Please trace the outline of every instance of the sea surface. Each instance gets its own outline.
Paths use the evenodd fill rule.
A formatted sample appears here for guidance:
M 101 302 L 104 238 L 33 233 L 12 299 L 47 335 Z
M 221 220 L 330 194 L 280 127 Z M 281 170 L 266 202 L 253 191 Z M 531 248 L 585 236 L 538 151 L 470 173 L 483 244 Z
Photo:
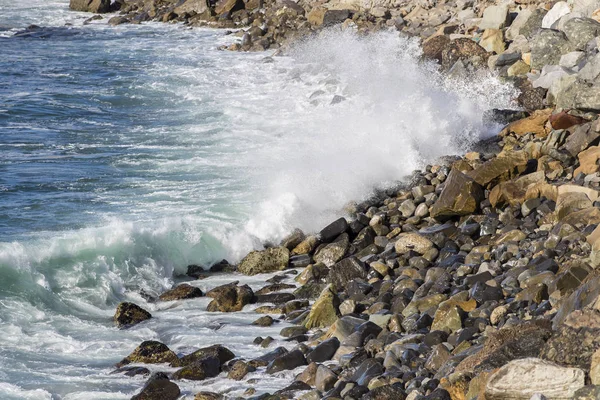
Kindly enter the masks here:
M 139 292 L 157 295 L 181 280 L 189 264 L 208 266 L 221 259 L 237 262 L 249 251 L 278 241 L 297 226 L 311 233 L 342 214 L 348 201 L 364 199 L 377 187 L 391 186 L 441 155 L 461 153 L 496 129 L 481 117 L 487 109 L 513 107 L 514 91 L 491 76 L 444 80 L 433 66 L 420 61 L 418 43 L 390 32 L 360 38 L 350 29 L 329 31 L 295 47 L 284 57 L 266 53 L 234 53 L 216 49 L 240 38 L 223 30 L 191 29 L 179 24 L 106 25 L 107 18 L 83 24 L 92 15 L 68 11 L 68 0 L 0 1 L 0 399 L 127 399 L 139 390 L 146 378 L 113 374 L 115 364 L 144 340 L 160 340 L 181 355 L 214 343 L 226 344 L 238 356 L 252 358 L 266 351 L 252 344 L 254 336 L 276 336 L 285 322 L 266 329 L 248 326 L 257 316 L 250 307 L 233 315 L 204 312 L 208 299 L 149 304 Z M 259 393 L 285 388 L 294 371 L 266 378 L 260 370 L 247 377 L 259 382 L 233 382 L 222 376 L 201 383 L 177 382 L 189 399 L 202 388 L 236 396 L 253 386 Z M 125 331 L 114 327 L 111 319 L 118 302 L 132 300 L 150 311 L 155 318 Z M 218 275 L 191 283 L 205 290 L 236 279 L 259 289 L 269 276 Z

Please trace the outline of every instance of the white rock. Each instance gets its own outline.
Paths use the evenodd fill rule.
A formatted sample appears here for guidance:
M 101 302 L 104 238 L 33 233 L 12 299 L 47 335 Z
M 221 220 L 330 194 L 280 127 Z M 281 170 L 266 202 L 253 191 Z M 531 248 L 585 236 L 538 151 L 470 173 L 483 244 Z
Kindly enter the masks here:
M 590 59 L 588 59 L 584 66 L 581 69 L 578 74 L 578 78 L 588 81 L 594 81 L 600 74 L 600 52 Z
M 508 15 L 508 6 L 490 6 L 485 9 L 483 14 L 483 18 L 479 25 L 479 29 L 501 29 L 505 27 L 507 21 Z
M 487 383 L 485 390 L 485 400 L 530 400 L 533 395 L 541 394 L 553 400 L 563 400 L 572 399 L 575 392 L 585 385 L 585 374 L 583 370 L 576 368 L 567 368 L 536 358 L 524 358 L 526 359 L 513 360 L 492 374 Z
M 559 64 L 562 67 L 572 69 L 576 67 L 580 68 L 580 65 L 585 58 L 585 53 L 580 51 L 575 51 L 562 55 Z
M 542 28 L 550 29 L 554 23 L 560 19 L 563 16 L 571 12 L 569 5 L 565 1 L 561 1 L 556 3 L 544 17 L 542 21 Z
M 592 13 L 596 10 L 600 8 L 600 0 L 572 0 L 573 6 L 573 11 L 576 12 L 581 13 L 581 15 L 586 17 L 590 17 Z

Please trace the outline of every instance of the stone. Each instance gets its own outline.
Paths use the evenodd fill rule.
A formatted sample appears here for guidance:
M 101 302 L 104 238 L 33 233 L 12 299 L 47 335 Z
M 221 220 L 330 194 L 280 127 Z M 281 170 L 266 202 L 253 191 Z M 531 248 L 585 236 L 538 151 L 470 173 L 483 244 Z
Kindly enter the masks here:
M 599 169 L 598 161 L 600 158 L 600 146 L 593 146 L 579 153 L 578 157 L 580 165 L 576 170 L 575 168 L 574 175 L 576 176 L 581 173 L 588 175 L 597 172 Z
M 267 315 L 259 318 L 252 323 L 252 325 L 260 326 L 265 327 L 271 326 L 273 323 L 273 318 Z
M 576 128 L 572 134 L 568 136 L 565 142 L 564 147 L 565 149 L 571 156 L 575 157 L 582 151 L 586 149 L 593 144 L 597 144 L 600 140 L 600 133 L 591 128 L 591 123 L 587 123 L 581 125 Z
M 345 218 L 340 218 L 333 222 L 324 228 L 320 231 L 319 236 L 321 242 L 328 243 L 341 235 L 341 234 L 346 232 L 349 226 Z
M 299 350 L 293 350 L 295 351 L 288 352 L 278 357 L 271 361 L 267 367 L 266 372 L 269 374 L 273 374 L 280 371 L 294 369 L 300 366 L 308 364 L 307 363 L 303 353 Z
M 571 114 L 564 111 L 560 111 L 560 112 L 553 114 L 549 117 L 549 121 L 553 129 L 557 130 L 560 129 L 566 129 L 570 128 L 575 125 L 579 125 L 587 121 L 582 118 Z
M 129 355 L 118 363 L 116 365 L 118 368 L 131 363 L 143 363 L 148 364 L 169 363 L 175 365 L 179 365 L 179 360 L 176 354 L 172 351 L 163 343 L 155 341 L 144 341 Z
M 559 325 L 556 333 L 550 338 L 542 349 L 541 358 L 564 365 L 578 367 L 589 371 L 592 361 L 592 356 L 600 347 L 600 312 L 593 310 L 575 310 L 567 316 L 565 320 Z
M 437 344 L 432 347 L 432 350 L 425 364 L 425 368 L 435 373 L 451 358 L 451 354 L 445 345 L 441 344 Z
M 305 383 L 311 386 L 314 386 L 316 374 L 318 368 L 318 364 L 314 362 L 313 362 L 308 365 L 304 371 L 297 376 L 296 377 L 296 381 L 304 382 Z
M 535 393 L 540 393 L 552 399 L 563 400 L 572 399 L 576 391 L 585 385 L 585 374 L 583 370 L 575 368 L 567 368 L 536 358 L 527 358 L 512 361 L 491 375 L 485 388 L 485 399 L 490 400 L 529 400 Z
M 96 13 L 105 13 L 110 12 L 111 0 L 70 0 L 69 7 L 71 10 L 78 11 Z
M 140 392 L 131 398 L 133 400 L 174 400 L 178 399 L 181 393 L 178 385 L 170 381 L 167 375 L 161 372 L 157 372 L 146 383 Z
M 547 10 L 540 8 L 535 8 L 531 13 L 529 17 L 526 22 L 524 22 L 519 32 L 522 35 L 526 37 L 524 38 L 531 39 L 542 27 L 542 23 L 543 19 L 547 13 Z
M 591 360 L 589 375 L 591 382 L 594 385 L 600 385 L 600 349 L 595 351 L 592 355 Z
M 587 45 L 591 40 L 600 35 L 600 23 L 590 18 L 584 18 L 576 17 L 568 20 L 564 25 L 562 30 L 566 35 L 569 41 L 572 45 L 574 49 L 585 51 Z
M 260 251 L 254 251 L 248 254 L 240 263 L 238 267 L 239 272 L 246 275 L 255 275 L 261 273 L 266 273 L 280 271 L 288 267 L 290 253 L 288 249 L 284 247 L 275 247 Z
M 521 60 L 519 60 L 508 68 L 507 73 L 509 77 L 519 76 L 527 74 L 530 70 L 530 66 L 528 64 Z
M 339 312 L 339 307 L 340 301 L 331 284 L 329 284 L 322 292 L 319 297 L 312 306 L 310 311 L 303 325 L 308 329 L 316 327 L 327 327 L 334 323 L 337 319 Z
M 319 365 L 316 372 L 315 379 L 315 388 L 321 392 L 325 392 L 331 389 L 334 385 L 337 380 L 337 376 L 327 367 L 323 365 Z
M 459 61 L 472 59 L 478 57 L 484 66 L 487 61 L 489 55 L 484 48 L 472 40 L 467 38 L 460 38 L 451 41 L 442 51 L 442 69 L 448 70 L 454 66 Z
M 133 303 L 123 302 L 118 305 L 114 317 L 114 321 L 116 325 L 120 328 L 127 327 L 137 324 L 145 320 L 152 318 L 152 315 L 147 311 Z
M 331 10 L 319 7 L 315 7 L 307 14 L 307 19 L 310 24 L 314 26 L 329 26 L 341 23 L 352 16 L 350 10 Z
M 308 362 L 311 363 L 313 362 L 320 363 L 330 360 L 340 346 L 340 342 L 338 338 L 332 337 L 322 342 L 313 349 L 306 357 Z
M 462 316 L 463 312 L 458 306 L 451 304 L 445 306 L 442 302 L 435 313 L 434 319 L 430 329 L 433 331 L 444 331 L 450 333 L 454 332 L 462 328 Z
M 505 50 L 504 37 L 502 29 L 485 29 L 479 42 L 479 43 L 485 50 L 489 52 L 493 52 L 497 54 L 502 54 Z
M 585 81 L 573 78 L 565 85 L 559 91 L 556 96 L 556 106 L 560 108 L 577 109 L 595 112 L 600 112 L 600 85 L 592 82 L 585 82 Z
M 519 10 L 517 15 L 512 22 L 510 26 L 506 31 L 506 38 L 509 40 L 513 40 L 522 33 L 519 32 L 531 16 L 534 11 L 530 8 L 525 8 L 520 10 Z
M 502 136 L 510 133 L 521 136 L 531 133 L 533 133 L 536 137 L 545 138 L 548 133 L 545 127 L 552 113 L 552 109 L 548 108 L 548 109 L 534 111 L 531 116 L 510 123 L 501 133 Z
M 433 242 L 424 236 L 417 233 L 403 233 L 398 236 L 394 246 L 397 253 L 400 254 L 404 254 L 410 251 L 414 251 L 420 254 L 424 254 L 430 249 L 434 246 Z
M 505 27 L 507 23 L 509 15 L 508 14 L 508 7 L 504 5 L 498 6 L 489 6 L 484 10 L 483 17 L 479 25 L 479 29 L 501 29 Z
M 203 295 L 202 291 L 198 288 L 185 283 L 179 285 L 173 289 L 170 290 L 160 295 L 159 299 L 163 301 L 170 301 L 188 299 L 202 297 Z
M 173 9 L 174 13 L 180 16 L 184 16 L 187 14 L 191 15 L 196 14 L 202 14 L 208 11 L 208 2 L 205 0 L 186 0 L 178 3 L 179 5 Z
M 221 363 L 217 357 L 207 356 L 185 366 L 177 371 L 173 375 L 173 379 L 202 380 L 219 375 Z
M 309 236 L 305 239 L 292 250 L 291 255 L 296 255 L 307 254 L 311 252 L 315 249 L 319 242 L 319 239 L 315 236 Z
M 492 159 L 487 161 L 477 168 L 465 174 L 481 186 L 495 186 L 495 184 L 504 181 L 509 180 L 518 175 L 524 170 L 529 158 L 525 152 L 519 151 L 514 151 Z
M 327 279 L 336 289 L 342 289 L 350 282 L 356 279 L 361 280 L 366 279 L 367 271 L 363 263 L 354 257 L 351 256 L 344 259 L 333 265 L 330 269 Z
M 195 395 L 194 400 L 223 400 L 224 398 L 223 396 L 217 393 L 212 392 L 202 391 L 203 392 L 199 392 Z
M 546 65 L 558 65 L 560 61 L 561 56 L 571 51 L 572 48 L 565 34 L 562 32 L 549 29 L 542 29 L 539 33 L 532 38 L 530 42 L 531 48 L 531 68 L 535 70 L 540 70 Z
M 567 14 L 568 14 L 572 11 L 566 1 L 559 1 L 553 5 L 553 6 L 544 17 L 542 21 L 542 28 L 547 29 L 552 29 L 554 24 L 562 17 Z
M 256 370 L 256 368 L 243 361 L 236 361 L 232 366 L 228 373 L 227 378 L 235 380 L 242 380 L 247 374 Z
M 439 36 L 434 36 L 426 40 L 422 45 L 423 57 L 427 59 L 434 60 L 441 64 L 442 62 L 442 55 L 443 51 L 451 42 L 449 37 L 445 35 L 437 35 Z
M 204 358 L 209 357 L 213 357 L 218 359 L 221 365 L 235 358 L 235 354 L 225 347 L 217 344 L 199 349 L 181 358 L 178 363 L 172 366 L 184 365 L 183 366 L 191 364 L 196 362 Z
M 344 233 L 339 236 L 334 242 L 328 244 L 319 250 L 314 256 L 314 261 L 318 263 L 322 263 L 328 267 L 332 266 L 337 262 L 341 260 L 349 249 L 350 245 L 348 234 Z
M 362 386 L 367 386 L 372 379 L 382 374 L 384 371 L 383 367 L 381 363 L 374 359 L 366 359 L 361 363 L 355 371 L 351 379 L 353 381 Z
M 251 288 L 247 285 L 240 286 L 230 285 L 225 285 L 220 292 L 215 293 L 213 300 L 207 305 L 207 311 L 212 312 L 230 312 L 241 311 L 245 305 L 251 303 L 254 297 L 254 294 Z
M 466 175 L 455 169 L 452 169 L 445 183 L 439 198 L 430 210 L 431 216 L 439 220 L 444 220 L 456 216 L 460 216 L 472 214 L 478 210 L 479 204 L 484 198 L 483 190 L 480 185 Z
M 214 7 L 214 11 L 216 15 L 222 15 L 226 13 L 232 13 L 236 11 L 244 9 L 245 5 L 243 0 L 220 0 L 216 2 Z

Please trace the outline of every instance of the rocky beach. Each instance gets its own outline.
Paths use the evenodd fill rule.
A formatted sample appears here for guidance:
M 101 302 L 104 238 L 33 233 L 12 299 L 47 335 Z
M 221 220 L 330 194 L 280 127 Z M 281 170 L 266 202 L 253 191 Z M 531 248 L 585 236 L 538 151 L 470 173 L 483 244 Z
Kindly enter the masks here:
M 600 2 L 593 0 L 546 2 L 525 1 L 483 2 L 474 1 L 302 0 L 220 0 L 215 3 L 199 0 L 70 0 L 71 10 L 96 13 L 85 22 L 117 29 L 128 24 L 160 22 L 200 29 L 222 28 L 223 41 L 212 46 L 224 51 L 261 52 L 260 63 L 271 66 L 279 56 L 318 52 L 309 44 L 342 31 L 367 39 L 381 33 L 406 38 L 406 48 L 418 43 L 418 68 L 426 68 L 422 80 L 409 81 L 405 88 L 417 90 L 429 78 L 442 82 L 435 93 L 440 96 L 458 88 L 497 95 L 496 86 L 468 87 L 463 83 L 492 76 L 513 98 L 513 108 L 490 107 L 476 117 L 483 125 L 455 128 L 478 131 L 446 155 L 445 147 L 461 138 L 436 138 L 435 133 L 455 121 L 451 118 L 434 128 L 429 146 L 442 146 L 418 170 L 392 180 L 362 199 L 347 198 L 328 223 L 315 230 L 286 228 L 283 240 L 263 240 L 237 258 L 185 265 L 185 272 L 171 270 L 159 290 L 141 290 L 120 297 L 110 329 L 136 333 L 137 347 L 116 350 L 107 358 L 119 360 L 108 374 L 131 380 L 135 400 L 295 399 L 434 400 L 584 400 L 600 398 L 600 142 Z M 470 115 L 479 111 L 458 100 L 440 115 L 392 108 L 396 113 L 410 111 L 421 120 L 410 126 L 415 136 L 428 136 L 428 120 L 453 114 Z M 342 105 L 352 101 L 352 92 L 322 89 L 305 96 L 312 107 Z M 406 148 L 383 138 L 387 158 L 413 157 Z M 191 320 L 205 337 L 185 340 Z M 410 63 L 391 64 L 404 74 L 417 74 Z M 34 35 L 42 28 L 35 26 L 17 32 L 22 37 Z M 157 341 L 156 326 L 166 327 L 169 333 Z M 344 39 L 335 35 L 320 48 Z M 329 78 L 324 87 L 338 85 Z

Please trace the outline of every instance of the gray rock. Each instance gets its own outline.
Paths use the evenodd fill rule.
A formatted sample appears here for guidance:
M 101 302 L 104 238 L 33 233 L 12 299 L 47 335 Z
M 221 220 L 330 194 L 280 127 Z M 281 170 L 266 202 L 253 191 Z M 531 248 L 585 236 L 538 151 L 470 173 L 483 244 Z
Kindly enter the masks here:
M 178 399 L 181 393 L 179 387 L 174 383 L 170 381 L 166 374 L 159 372 L 153 375 L 145 384 L 140 393 L 132 397 L 132 400 L 174 400 Z
M 272 374 L 284 370 L 289 370 L 294 369 L 299 366 L 307 365 L 307 363 L 304 354 L 299 350 L 295 350 L 288 353 L 283 354 L 271 361 L 267 367 L 266 373 Z
M 553 25 L 563 16 L 571 12 L 569 5 L 564 1 L 559 1 L 553 5 L 553 6 L 544 17 L 542 21 L 542 28 L 546 29 L 550 29 L 554 27 Z
M 590 18 L 572 18 L 565 23 L 563 30 L 569 40 L 573 46 L 573 49 L 581 50 L 585 50 L 588 42 L 599 35 L 600 35 L 600 23 Z
M 546 65 L 558 65 L 562 55 L 567 53 L 571 50 L 571 46 L 567 39 L 566 35 L 562 32 L 547 29 L 543 29 L 531 39 L 531 68 L 539 70 Z
M 525 36 L 527 39 L 531 39 L 542 27 L 542 21 L 547 12 L 547 11 L 541 8 L 536 8 L 531 14 L 525 23 L 524 22 L 519 31 L 520 34 Z
M 591 57 L 585 64 L 581 69 L 577 75 L 578 78 L 584 81 L 593 82 L 597 80 L 598 76 L 600 76 L 600 52 Z
M 501 29 L 505 27 L 508 19 L 508 7 L 504 5 L 500 6 L 491 6 L 487 7 L 484 11 L 482 20 L 479 25 L 479 29 Z

